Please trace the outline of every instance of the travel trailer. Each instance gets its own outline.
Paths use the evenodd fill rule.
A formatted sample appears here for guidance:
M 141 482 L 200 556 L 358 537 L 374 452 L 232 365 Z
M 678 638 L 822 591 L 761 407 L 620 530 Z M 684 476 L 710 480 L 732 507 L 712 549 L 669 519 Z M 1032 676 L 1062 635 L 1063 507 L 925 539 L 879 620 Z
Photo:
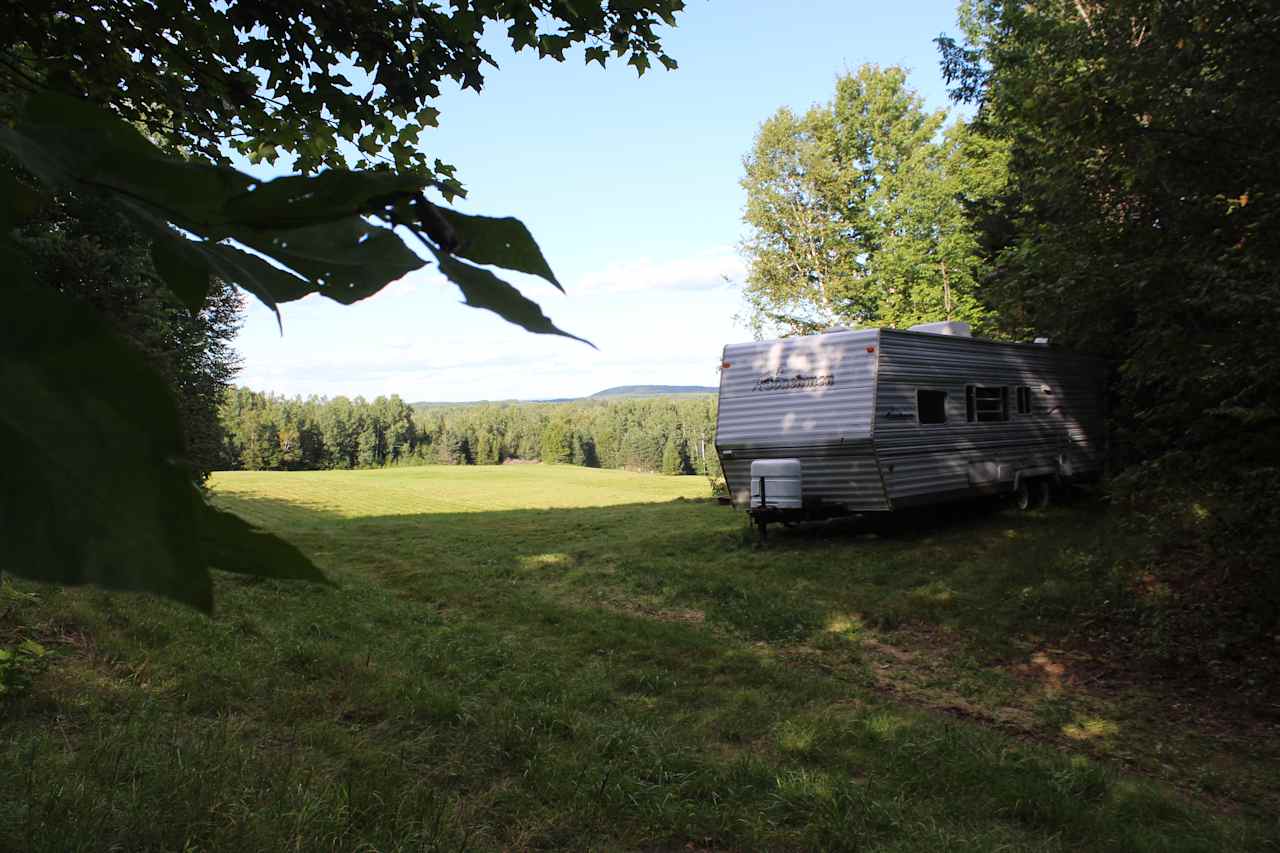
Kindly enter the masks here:
M 1032 343 L 1007 343 L 973 338 L 966 323 L 948 322 L 894 329 L 832 330 L 822 334 L 725 346 L 721 367 L 716 445 L 734 506 L 747 509 L 764 536 L 768 524 L 880 512 L 989 494 L 1011 494 L 1021 508 L 1047 504 L 1054 485 L 1097 479 L 1103 471 L 1105 452 L 1104 366 L 1099 358 L 1054 349 L 1045 338 Z

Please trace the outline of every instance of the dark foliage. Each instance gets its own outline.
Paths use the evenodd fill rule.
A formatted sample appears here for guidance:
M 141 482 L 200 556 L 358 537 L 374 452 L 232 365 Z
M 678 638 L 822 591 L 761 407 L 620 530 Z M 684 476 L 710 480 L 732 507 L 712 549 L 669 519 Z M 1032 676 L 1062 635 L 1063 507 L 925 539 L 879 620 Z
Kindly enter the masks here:
M 217 410 L 237 370 L 238 359 L 230 343 L 239 327 L 242 298 L 231 286 L 218 281 L 199 313 L 194 315 L 166 291 L 156 289 L 149 243 L 114 209 L 99 202 L 68 197 L 59 203 L 45 206 L 40 217 L 24 225 L 18 238 L 33 259 L 36 282 L 91 306 L 108 320 L 114 330 L 142 353 L 148 363 L 168 384 L 180 415 L 183 444 L 182 458 L 201 481 L 213 470 L 226 467 L 223 433 Z
M 572 46 L 586 44 L 585 59 L 604 65 L 611 53 L 643 73 L 653 56 L 670 69 L 676 63 L 662 52 L 654 27 L 673 22 L 682 0 L 625 3 L 482 0 L 465 4 L 401 3 L 361 0 L 336 5 L 315 0 L 281 3 L 253 1 L 140 4 L 75 0 L 30 0 L 0 5 L 0 41 L 5 75 L 15 84 L 53 78 L 64 92 L 111 105 L 113 112 L 195 156 L 224 163 L 223 140 L 244 156 L 270 162 L 294 154 L 299 171 L 347 167 L 352 145 L 358 160 L 434 176 L 448 193 L 462 192 L 451 167 L 431 158 L 418 143 L 421 132 L 437 124 L 438 112 L 431 104 L 445 82 L 480 91 L 485 67 L 497 66 L 479 42 L 487 24 L 505 27 L 510 45 L 561 61 Z
M 1047 334 L 1064 345 L 1104 354 L 1113 366 L 1112 399 L 1115 493 L 1129 520 L 1155 536 L 1148 564 L 1185 594 L 1174 603 L 1177 613 L 1195 613 L 1175 632 L 1207 629 L 1222 642 L 1188 644 L 1208 657 L 1245 654 L 1239 643 L 1268 639 L 1280 616 L 1280 592 L 1273 568 L 1280 560 L 1280 306 L 1280 166 L 1280 9 L 1268 2 L 1122 0 L 1115 3 L 974 3 L 967 8 L 967 44 L 939 40 L 954 96 L 978 104 L 976 129 L 1011 145 L 1009 192 L 978 215 L 994 267 L 983 292 L 1009 335 Z

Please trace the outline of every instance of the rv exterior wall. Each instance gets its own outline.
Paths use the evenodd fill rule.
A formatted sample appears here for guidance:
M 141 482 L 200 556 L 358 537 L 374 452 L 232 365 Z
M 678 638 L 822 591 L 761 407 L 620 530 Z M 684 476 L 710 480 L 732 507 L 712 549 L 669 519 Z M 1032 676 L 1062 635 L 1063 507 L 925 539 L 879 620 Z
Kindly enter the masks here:
M 1033 345 L 999 343 L 974 339 L 948 338 L 886 330 L 882 335 L 874 443 L 888 494 L 894 506 L 985 492 L 1011 490 L 1019 476 L 1063 475 L 1082 480 L 1100 475 L 1103 463 L 1104 432 L 1100 362 L 1094 358 Z M 943 422 L 924 423 L 920 417 L 893 418 L 892 411 L 916 411 L 923 391 L 928 395 L 944 394 Z
M 761 459 L 799 459 L 802 467 L 805 499 L 873 509 L 888 508 L 870 440 L 875 391 L 876 346 L 879 330 L 864 330 L 731 345 L 724 348 L 721 378 L 716 444 L 735 505 L 750 505 L 750 462 Z

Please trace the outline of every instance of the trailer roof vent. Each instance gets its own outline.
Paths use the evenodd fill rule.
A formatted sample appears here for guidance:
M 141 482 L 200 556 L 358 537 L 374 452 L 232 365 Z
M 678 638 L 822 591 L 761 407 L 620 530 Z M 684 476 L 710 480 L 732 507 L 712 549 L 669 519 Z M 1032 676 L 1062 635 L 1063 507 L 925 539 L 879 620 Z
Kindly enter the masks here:
M 1050 343 L 1050 339 L 1047 337 L 1036 337 L 1033 342 L 1037 345 L 1048 346 Z
M 841 332 L 848 332 L 852 330 L 845 326 L 833 326 L 825 329 L 822 333 L 825 334 Z
M 909 327 L 908 331 L 962 337 L 972 337 L 970 324 L 959 321 L 938 322 L 919 324 Z

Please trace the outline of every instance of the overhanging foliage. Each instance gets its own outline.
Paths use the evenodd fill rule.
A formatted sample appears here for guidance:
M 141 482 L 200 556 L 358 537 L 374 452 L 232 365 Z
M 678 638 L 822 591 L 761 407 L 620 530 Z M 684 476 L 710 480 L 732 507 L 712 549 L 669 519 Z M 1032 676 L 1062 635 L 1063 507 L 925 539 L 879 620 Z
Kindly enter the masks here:
M 30 261 L 9 231 L 38 209 L 42 192 L 94 194 L 116 204 L 153 240 L 153 263 L 164 284 L 194 312 L 204 303 L 213 276 L 239 285 L 272 308 L 315 292 L 346 305 L 425 265 L 391 228 L 392 223 L 415 235 L 435 256 L 443 273 L 460 286 L 470 304 L 486 308 L 531 331 L 564 335 L 531 301 L 490 271 L 459 259 L 503 266 L 558 282 L 527 229 L 514 219 L 467 216 L 438 207 L 422 196 L 428 180 L 414 175 L 339 170 L 262 182 L 226 166 L 181 160 L 161 152 L 131 125 L 84 101 L 47 91 L 27 97 L 12 126 L 0 126 L 0 146 L 40 188 L 6 173 L 0 188 L 0 254 L 8 274 L 3 281 L 7 307 L 0 332 L 0 371 L 10 395 L 0 426 L 15 459 L 6 474 L 0 523 L 6 547 L 0 568 L 24 577 L 158 592 L 207 609 L 212 603 L 207 565 L 268 576 L 319 579 L 321 575 L 300 552 L 280 540 L 237 522 L 208 506 L 179 460 L 182 438 L 174 402 L 160 378 L 92 313 L 62 294 L 32 287 Z

